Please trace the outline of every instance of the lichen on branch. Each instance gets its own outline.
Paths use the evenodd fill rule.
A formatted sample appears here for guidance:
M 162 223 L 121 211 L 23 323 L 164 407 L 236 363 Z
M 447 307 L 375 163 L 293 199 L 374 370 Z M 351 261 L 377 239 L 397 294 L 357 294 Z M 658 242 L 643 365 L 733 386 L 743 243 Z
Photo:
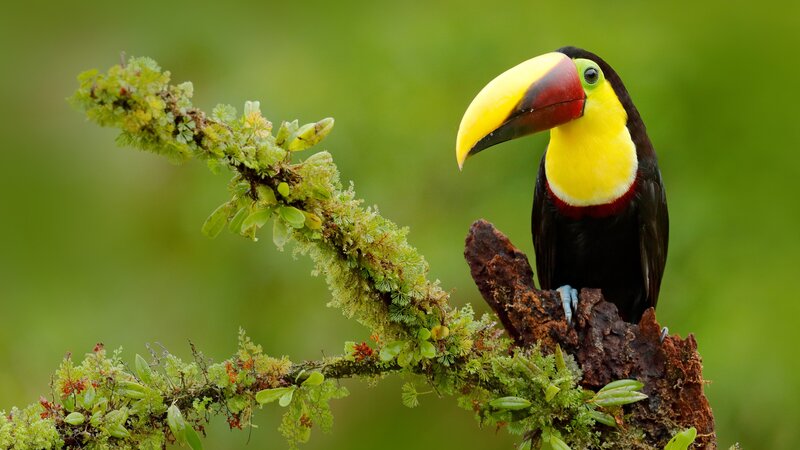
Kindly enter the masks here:
M 198 433 L 204 433 L 204 425 L 211 415 L 223 415 L 231 427 L 240 429 L 250 423 L 258 393 L 278 389 L 291 389 L 294 393 L 289 414 L 299 410 L 304 421 L 319 424 L 324 430 L 330 427 L 332 419 L 328 405 L 329 400 L 347 395 L 347 390 L 322 374 L 327 370 L 335 370 L 337 359 L 322 362 L 313 369 L 303 364 L 294 365 L 286 358 L 274 358 L 264 355 L 260 346 L 253 344 L 243 331 L 239 335 L 238 352 L 232 358 L 213 364 L 193 347 L 192 361 L 185 361 L 166 351 L 154 352 L 147 358 L 136 355 L 133 365 L 125 365 L 120 350 L 108 353 L 102 344 L 98 344 L 77 365 L 68 354 L 56 372 L 49 397 L 42 397 L 38 403 L 21 410 L 16 408 L 0 416 L 0 448 L 28 449 L 69 448 L 121 448 L 160 449 L 167 443 L 187 444 L 194 449 L 203 447 Z M 310 426 L 284 430 L 293 446 L 302 440 L 302 432 L 310 432 Z
M 572 358 L 557 351 L 546 355 L 538 346 L 517 347 L 487 315 L 477 319 L 470 307 L 451 307 L 448 293 L 428 277 L 427 261 L 406 241 L 408 230 L 388 220 L 356 198 L 352 185 L 343 187 L 331 155 L 323 150 L 298 159 L 298 153 L 319 143 L 333 129 L 332 118 L 300 126 L 297 121 L 281 123 L 277 129 L 261 115 L 258 102 L 246 102 L 242 116 L 230 105 L 218 105 L 209 116 L 192 105 L 192 83 L 170 84 L 169 75 L 149 58 L 134 58 L 103 73 L 91 70 L 79 76 L 80 86 L 71 101 L 95 123 L 120 129 L 119 143 L 158 153 L 178 162 L 194 158 L 205 161 L 212 171 L 231 170 L 230 200 L 214 209 L 201 228 L 211 238 L 226 229 L 256 241 L 271 221 L 272 241 L 280 248 L 291 244 L 296 252 L 311 256 L 333 295 L 330 303 L 369 328 L 374 338 L 373 344 L 346 342 L 342 356 L 294 365 L 286 357 L 268 357 L 242 334 L 237 355 L 214 365 L 196 352 L 189 363 L 171 354 L 155 355 L 148 361 L 138 355 L 131 370 L 117 353 L 109 357 L 103 349 L 91 353 L 78 365 L 67 359 L 55 376 L 52 399 L 0 415 L 0 448 L 159 448 L 166 442 L 177 441 L 196 449 L 202 445 L 203 426 L 211 415 L 223 414 L 232 428 L 250 426 L 257 406 L 275 403 L 287 409 L 280 428 L 292 447 L 308 439 L 312 427 L 326 429 L 332 424 L 328 401 L 346 394 L 333 380 L 398 372 L 413 375 L 440 395 L 457 396 L 460 405 L 473 412 L 479 423 L 524 435 L 523 447 L 548 449 L 614 447 L 618 434 L 632 435 L 636 431 L 617 426 L 623 422 L 623 405 L 642 399 L 641 385 L 632 379 L 596 393 L 578 387 L 579 372 Z M 414 383 L 403 387 L 403 403 L 415 407 L 421 399 Z
M 106 75 L 91 70 L 78 77 L 82 85 L 71 100 L 99 125 L 118 127 L 122 131 L 117 142 L 161 154 L 177 162 L 193 158 L 204 160 L 215 171 L 222 167 L 229 167 L 234 174 L 229 186 L 233 198 L 212 212 L 202 230 L 213 237 L 226 227 L 235 233 L 254 239 L 268 221 L 272 220 L 272 239 L 281 248 L 292 239 L 298 252 L 309 254 L 314 260 L 318 271 L 324 274 L 333 294 L 333 304 L 369 327 L 392 339 L 420 327 L 431 327 L 440 322 L 447 295 L 437 284 L 427 279 L 428 266 L 424 259 L 405 239 L 407 231 L 379 215 L 375 208 L 363 207 L 351 188 L 344 189 L 329 152 L 318 152 L 300 161 L 293 161 L 293 154 L 319 143 L 331 130 L 334 122 L 330 118 L 301 126 L 296 122 L 283 122 L 273 135 L 273 125 L 261 115 L 258 102 L 247 102 L 241 117 L 231 105 L 218 105 L 209 116 L 192 106 L 192 83 L 169 85 L 169 75 L 148 58 L 133 58 L 124 66 L 113 66 Z

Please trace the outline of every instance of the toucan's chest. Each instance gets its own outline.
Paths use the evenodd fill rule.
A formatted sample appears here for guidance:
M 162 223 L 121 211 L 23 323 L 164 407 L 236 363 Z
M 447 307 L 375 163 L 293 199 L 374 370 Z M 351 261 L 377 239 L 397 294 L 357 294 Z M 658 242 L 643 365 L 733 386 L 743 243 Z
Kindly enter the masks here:
M 634 192 L 639 165 L 636 146 L 627 127 L 627 114 L 610 87 L 606 86 L 595 91 L 587 100 L 583 117 L 552 129 L 548 148 L 544 157 L 544 167 L 550 195 L 565 209 L 575 213 L 581 210 L 594 215 L 616 211 L 627 203 Z
M 552 129 L 550 133 L 550 143 L 545 154 L 544 169 L 547 180 L 547 188 L 558 204 L 575 213 L 575 209 L 585 209 L 594 215 L 617 210 L 629 200 L 636 187 L 636 180 L 639 164 L 634 143 L 624 121 L 624 115 L 614 115 L 606 113 L 587 115 L 571 123 Z
M 548 198 L 561 213 L 569 217 L 604 217 L 619 213 L 626 209 L 635 197 L 639 176 L 639 164 L 635 147 L 625 127 L 621 136 L 603 140 L 591 140 L 551 139 L 551 143 L 544 157 L 544 169 Z

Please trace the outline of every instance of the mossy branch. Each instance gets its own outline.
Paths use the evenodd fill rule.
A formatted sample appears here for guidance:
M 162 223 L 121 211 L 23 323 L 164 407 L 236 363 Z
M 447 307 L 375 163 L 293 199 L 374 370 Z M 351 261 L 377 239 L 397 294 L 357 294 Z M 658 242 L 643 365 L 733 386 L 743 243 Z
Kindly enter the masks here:
M 299 364 L 266 355 L 242 333 L 236 356 L 213 364 L 193 348 L 193 360 L 186 362 L 171 353 L 153 354 L 149 361 L 137 354 L 131 369 L 117 352 L 110 356 L 98 347 L 77 365 L 67 357 L 54 377 L 52 396 L 26 408 L 0 414 L 0 448 L 160 448 L 173 441 L 200 449 L 204 425 L 213 414 L 224 415 L 233 429 L 250 426 L 255 408 L 274 401 L 287 409 L 280 428 L 292 447 L 307 440 L 313 426 L 326 430 L 332 423 L 328 402 L 347 394 L 333 380 L 351 377 L 373 377 L 392 372 L 414 373 L 441 395 L 452 395 L 484 425 L 499 426 L 524 435 L 523 446 L 530 448 L 623 448 L 638 437 L 637 430 L 623 426 L 623 405 L 643 399 L 642 384 L 630 379 L 595 393 L 578 386 L 579 371 L 573 359 L 559 350 L 545 355 L 538 345 L 516 346 L 488 316 L 476 319 L 470 307 L 452 308 L 448 294 L 427 277 L 428 263 L 406 240 L 407 231 L 356 199 L 352 186 L 343 187 L 330 154 L 321 150 L 301 160 L 295 154 L 319 143 L 333 128 L 332 118 L 301 126 L 296 122 L 284 122 L 276 129 L 261 115 L 258 102 L 247 102 L 241 117 L 232 106 L 218 105 L 210 115 L 192 106 L 192 83 L 169 84 L 169 74 L 148 58 L 132 58 L 125 64 L 112 67 L 107 73 L 91 71 L 79 76 L 80 86 L 71 101 L 97 124 L 120 128 L 119 143 L 158 153 L 176 161 L 201 158 L 215 173 L 226 166 L 233 174 L 229 187 L 232 198 L 212 211 L 201 230 L 212 238 L 225 228 L 254 240 L 272 220 L 272 239 L 279 248 L 291 242 L 295 251 L 310 256 L 332 292 L 332 305 L 371 329 L 374 344 L 349 342 L 342 356 Z M 416 388 L 411 383 L 403 388 L 403 402 L 412 407 L 418 403 Z M 655 448 L 643 442 L 640 448 Z

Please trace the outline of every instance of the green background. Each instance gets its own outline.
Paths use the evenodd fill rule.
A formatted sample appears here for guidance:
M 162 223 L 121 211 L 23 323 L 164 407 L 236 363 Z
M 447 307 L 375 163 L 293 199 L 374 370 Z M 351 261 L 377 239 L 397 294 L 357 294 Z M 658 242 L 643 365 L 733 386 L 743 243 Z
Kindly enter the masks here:
M 245 100 L 260 100 L 265 115 L 275 121 L 297 118 L 303 123 L 333 115 L 337 127 L 323 146 L 332 152 L 345 180 L 354 180 L 358 194 L 396 222 L 411 227 L 410 241 L 429 259 L 432 275 L 453 291 L 453 303 L 471 303 L 485 311 L 462 257 L 463 239 L 472 220 L 487 217 L 530 254 L 529 213 L 536 167 L 547 141 L 546 134 L 511 142 L 470 160 L 460 174 L 454 160 L 454 138 L 462 114 L 472 97 L 491 78 L 520 61 L 571 43 L 601 54 L 623 76 L 659 154 L 668 193 L 671 221 L 671 243 L 658 317 L 673 333 L 696 335 L 704 360 L 707 388 L 724 448 L 738 440 L 750 449 L 795 449 L 800 438 L 798 295 L 800 141 L 797 48 L 799 3 L 673 2 L 658 8 L 655 2 L 502 2 L 469 1 L 415 6 L 401 2 L 230 2 L 209 6 L 194 2 L 33 2 L 6 4 L 0 16 L 0 131 L 0 409 L 30 403 L 47 392 L 50 375 L 66 352 L 81 356 L 99 340 L 112 348 L 123 346 L 129 359 L 156 341 L 188 358 L 188 338 L 218 361 L 234 352 L 237 328 L 243 326 L 268 352 L 302 360 L 340 352 L 345 340 L 367 340 L 368 331 L 324 306 L 329 297 L 322 279 L 310 277 L 310 262 L 277 251 L 268 238 L 255 244 L 230 234 L 209 241 L 198 231 L 207 214 L 226 198 L 226 175 L 212 176 L 201 163 L 176 167 L 153 155 L 114 147 L 115 131 L 91 125 L 64 100 L 76 87 L 75 75 L 88 68 L 106 69 L 119 61 L 119 52 L 155 58 L 179 81 L 194 81 L 196 104 L 207 111 L 220 101 L 241 107 Z M 336 423 L 330 436 L 315 432 L 307 449 L 513 448 L 505 432 L 483 430 L 450 398 L 423 397 L 421 406 L 413 411 L 400 405 L 400 380 L 391 377 L 376 387 L 347 381 L 353 395 L 334 404 Z M 212 426 L 207 448 L 283 448 L 276 406 L 257 413 L 253 432 L 229 432 L 221 419 Z

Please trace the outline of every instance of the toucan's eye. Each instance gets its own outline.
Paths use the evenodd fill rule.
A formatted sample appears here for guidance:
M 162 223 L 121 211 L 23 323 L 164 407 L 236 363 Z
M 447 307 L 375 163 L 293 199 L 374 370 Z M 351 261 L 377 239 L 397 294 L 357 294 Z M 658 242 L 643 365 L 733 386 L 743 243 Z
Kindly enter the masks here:
M 599 77 L 599 72 L 596 68 L 592 67 L 586 68 L 583 74 L 585 81 L 589 84 L 594 84 L 598 81 Z

